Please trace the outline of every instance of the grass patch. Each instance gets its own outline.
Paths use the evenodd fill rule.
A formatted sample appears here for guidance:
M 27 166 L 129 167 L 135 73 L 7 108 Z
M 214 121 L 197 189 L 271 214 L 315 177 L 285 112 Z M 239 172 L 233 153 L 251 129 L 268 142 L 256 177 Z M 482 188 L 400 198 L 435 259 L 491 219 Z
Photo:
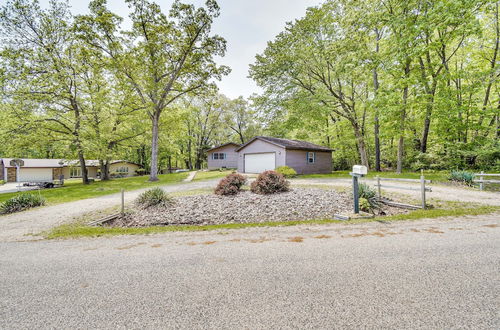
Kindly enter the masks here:
M 121 189 L 128 191 L 159 186 L 164 185 L 178 183 L 187 177 L 188 173 L 174 173 L 170 174 L 159 175 L 159 181 L 153 182 L 148 181 L 149 176 L 141 176 L 135 177 L 114 179 L 107 181 L 96 181 L 87 185 L 82 184 L 80 180 L 69 180 L 65 182 L 65 186 L 60 188 L 46 189 L 40 190 L 41 196 L 45 198 L 46 202 L 51 205 L 107 195 L 120 192 Z M 0 194 L 0 203 L 19 194 L 20 193 L 10 193 Z
M 232 170 L 221 170 L 223 171 L 217 170 L 213 170 L 215 171 L 198 171 L 193 181 L 198 181 L 214 179 L 222 178 L 232 173 L 234 171 Z
M 469 215 L 474 216 L 496 212 L 500 211 L 500 207 L 495 206 L 475 205 L 470 205 L 466 207 L 453 207 L 456 203 L 446 203 L 449 208 L 443 209 L 415 210 L 409 213 L 383 217 L 377 217 L 370 219 L 361 219 L 346 221 L 323 219 L 296 221 L 273 222 L 253 223 L 241 223 L 210 225 L 201 226 L 191 225 L 161 226 L 121 228 L 115 227 L 91 227 L 84 225 L 81 221 L 71 224 L 65 224 L 54 228 L 50 231 L 43 234 L 48 239 L 112 236 L 123 235 L 142 235 L 155 234 L 169 232 L 196 231 L 208 231 L 226 229 L 237 229 L 263 227 L 279 227 L 301 225 L 315 225 L 341 223 L 362 223 L 376 221 L 391 221 L 416 220 L 426 218 L 436 218 L 448 216 L 464 216 Z

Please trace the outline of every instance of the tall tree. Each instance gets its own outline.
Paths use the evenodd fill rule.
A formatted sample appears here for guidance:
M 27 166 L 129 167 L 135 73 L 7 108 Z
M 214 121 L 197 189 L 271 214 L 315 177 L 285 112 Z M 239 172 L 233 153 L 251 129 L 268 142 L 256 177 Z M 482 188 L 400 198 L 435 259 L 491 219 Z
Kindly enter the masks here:
M 168 15 L 164 14 L 158 4 L 144 0 L 127 0 L 131 13 L 132 28 L 124 34 L 124 40 L 119 36 L 116 24 L 121 20 L 106 9 L 104 0 L 96 0 L 91 3 L 91 15 L 86 17 L 91 27 L 88 39 L 91 45 L 105 50 L 112 60 L 118 76 L 128 82 L 142 103 L 151 121 L 151 162 L 150 181 L 156 181 L 158 172 L 159 125 L 162 114 L 174 102 L 182 96 L 213 85 L 210 80 L 219 79 L 230 70 L 226 67 L 217 65 L 214 60 L 214 56 L 224 56 L 226 48 L 225 40 L 219 36 L 210 34 L 213 20 L 219 16 L 219 8 L 215 0 L 207 0 L 204 7 L 196 8 L 192 5 L 185 4 L 175 0 Z
M 18 116 L 27 128 L 40 129 L 64 136 L 70 141 L 70 145 L 78 156 L 81 169 L 83 183 L 88 184 L 88 177 L 85 162 L 84 142 L 82 138 L 83 123 L 86 111 L 82 103 L 84 98 L 81 88 L 84 69 L 82 62 L 83 45 L 74 39 L 73 22 L 67 3 L 52 1 L 48 9 L 41 9 L 36 1 L 22 0 L 9 1 L 1 8 L 0 15 L 1 33 L 5 43 L 2 47 L 1 60 L 7 77 L 4 81 L 3 91 L 6 99 L 10 102 L 17 104 L 12 110 L 17 111 L 24 107 L 29 107 L 35 116 Z

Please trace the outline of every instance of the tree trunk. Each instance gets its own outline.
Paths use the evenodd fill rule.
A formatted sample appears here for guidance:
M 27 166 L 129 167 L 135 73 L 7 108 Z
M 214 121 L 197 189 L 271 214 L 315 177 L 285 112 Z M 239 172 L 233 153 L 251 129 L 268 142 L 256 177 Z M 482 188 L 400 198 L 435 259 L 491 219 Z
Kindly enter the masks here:
M 377 106 L 375 110 L 374 127 L 375 151 L 375 172 L 381 172 L 380 148 L 380 144 L 379 131 L 380 127 L 379 120 L 379 112 Z M 374 95 L 374 99 L 376 100 L 378 95 L 379 85 L 377 66 L 373 70 Z M 376 53 L 379 54 L 379 41 L 381 37 L 379 29 L 375 29 L 376 37 Z
M 79 160 L 81 169 L 82 179 L 83 184 L 88 184 L 89 182 L 88 177 L 88 173 L 85 162 L 84 154 L 80 146 L 78 152 L 78 156 Z
M 155 111 L 152 117 L 152 139 L 151 162 L 151 169 L 149 181 L 153 182 L 154 181 L 158 181 L 158 151 L 159 129 L 159 112 Z
M 101 173 L 101 179 L 102 181 L 106 181 L 110 179 L 109 166 L 109 161 L 107 160 L 99 160 Z
M 358 149 L 361 161 L 361 164 L 369 168 L 369 164 L 367 154 L 366 145 L 364 139 L 364 137 L 360 129 L 358 124 L 355 122 L 351 122 L 354 129 L 355 134 L 357 142 Z
M 406 111 L 408 96 L 408 91 L 409 89 L 407 80 L 409 76 L 410 70 L 410 63 L 411 63 L 409 59 L 407 59 L 405 67 L 405 86 L 403 90 L 403 103 L 401 112 L 400 123 L 400 133 L 398 147 L 397 163 L 397 167 L 396 172 L 400 174 L 402 173 L 402 169 L 404 153 L 404 135 L 406 115 Z
M 432 109 L 433 111 L 433 102 L 435 101 L 431 100 L 432 103 L 428 103 L 426 107 L 427 108 L 424 122 L 424 126 L 422 135 L 422 139 L 420 143 L 420 150 L 422 153 L 426 153 L 427 149 L 427 144 L 430 128 Z

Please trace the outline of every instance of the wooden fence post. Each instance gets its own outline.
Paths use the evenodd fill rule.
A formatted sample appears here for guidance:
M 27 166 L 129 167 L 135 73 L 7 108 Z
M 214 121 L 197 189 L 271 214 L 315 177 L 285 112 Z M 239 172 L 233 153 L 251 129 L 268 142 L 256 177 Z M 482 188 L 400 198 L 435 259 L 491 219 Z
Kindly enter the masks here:
M 484 171 L 481 171 L 480 180 L 480 184 L 479 186 L 481 191 L 482 191 L 484 187 L 483 178 L 482 174 L 484 174 Z
M 121 192 L 121 215 L 123 216 L 125 212 L 124 211 L 124 190 L 122 187 Z
M 420 178 L 421 184 L 421 197 L 422 209 L 425 209 L 426 207 L 426 197 L 425 193 L 426 191 L 425 182 L 425 178 L 423 174 L 423 170 L 422 170 Z
M 381 188 L 380 177 L 378 174 L 376 178 L 377 179 L 378 197 L 379 201 L 381 198 Z

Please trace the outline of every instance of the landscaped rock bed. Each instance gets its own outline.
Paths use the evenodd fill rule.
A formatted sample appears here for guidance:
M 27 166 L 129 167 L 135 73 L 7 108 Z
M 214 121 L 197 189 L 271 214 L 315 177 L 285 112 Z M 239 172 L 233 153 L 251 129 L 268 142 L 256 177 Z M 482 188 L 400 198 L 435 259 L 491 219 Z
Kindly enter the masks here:
M 206 195 L 197 195 L 174 198 L 174 202 L 165 207 L 154 207 L 143 210 L 136 210 L 122 218 L 115 220 L 110 226 L 132 227 L 158 225 L 178 225 L 182 224 L 199 225 L 237 223 L 274 222 L 285 221 L 319 219 L 332 219 L 335 213 L 352 212 L 352 199 L 350 194 L 336 192 L 335 190 L 315 188 L 295 188 L 288 192 L 265 195 L 254 194 L 248 191 L 243 191 L 234 196 Z M 389 213 L 394 213 L 393 209 Z

